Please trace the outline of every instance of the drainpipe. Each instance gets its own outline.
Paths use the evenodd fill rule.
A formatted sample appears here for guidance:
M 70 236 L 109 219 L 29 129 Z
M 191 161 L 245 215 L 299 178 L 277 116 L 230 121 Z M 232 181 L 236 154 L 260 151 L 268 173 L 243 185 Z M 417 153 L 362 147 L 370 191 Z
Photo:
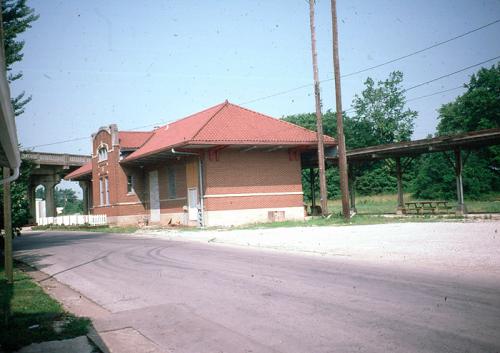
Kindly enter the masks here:
M 203 185 L 203 162 L 201 157 L 200 155 L 198 160 L 199 178 L 199 182 L 200 198 L 201 218 L 201 222 L 200 226 L 203 227 L 205 226 L 204 215 L 204 204 Z
M 14 170 L 14 174 L 7 178 L 2 179 L 1 178 L 0 183 L 9 183 L 15 180 L 19 177 L 20 172 L 19 171 L 19 167 L 16 167 Z

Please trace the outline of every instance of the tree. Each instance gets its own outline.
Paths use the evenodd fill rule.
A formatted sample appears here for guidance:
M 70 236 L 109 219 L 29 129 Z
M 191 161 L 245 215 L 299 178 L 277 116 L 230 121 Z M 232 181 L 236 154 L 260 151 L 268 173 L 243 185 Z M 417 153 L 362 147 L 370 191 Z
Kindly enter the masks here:
M 30 217 L 29 202 L 27 197 L 28 191 L 29 180 L 33 166 L 33 161 L 24 159 L 23 158 L 20 169 L 20 175 L 18 179 L 11 183 L 12 216 L 12 224 L 13 228 L 18 229 L 27 224 L 28 224 Z M 0 205 L 0 228 L 3 229 L 3 202 Z M 3 200 L 3 185 L 0 185 L 0 198 Z
M 403 74 L 399 71 L 395 71 L 390 74 L 388 79 L 375 83 L 373 79 L 369 78 L 365 81 L 365 88 L 360 96 L 356 95 L 353 101 L 353 106 L 355 113 L 352 120 L 354 131 L 351 128 L 353 148 L 360 147 L 365 147 L 373 145 L 392 143 L 410 140 L 414 126 L 414 122 L 417 116 L 417 112 L 405 107 L 406 103 L 405 92 L 401 84 L 403 80 Z
M 327 165 L 325 174 L 327 183 L 327 195 L 329 199 L 340 197 L 339 178 L 339 174 L 337 168 L 332 168 Z M 301 114 L 292 115 L 281 118 L 284 120 L 316 132 L 316 117 L 315 113 L 303 113 Z M 335 137 L 337 132 L 336 125 L 337 127 L 335 112 L 328 110 L 323 115 L 323 130 L 325 135 Z M 302 182 L 304 193 L 304 198 L 307 200 L 312 200 L 310 178 L 310 174 L 309 170 L 302 170 Z M 344 113 L 345 120 L 347 118 Z M 349 133 L 345 133 L 346 137 Z M 318 182 L 316 178 L 316 186 Z M 315 200 L 319 200 L 318 196 Z
M 393 143 L 410 140 L 413 132 L 414 122 L 418 113 L 406 107 L 405 89 L 402 87 L 403 75 L 400 71 L 391 72 L 387 79 L 376 83 L 372 78 L 368 77 L 365 82 L 365 88 L 360 95 L 355 95 L 353 102 L 354 113 L 351 119 L 346 120 L 346 143 L 349 149 L 366 147 L 375 145 Z M 396 192 L 396 183 L 392 169 L 385 161 L 359 164 L 353 168 L 356 179 L 356 190 L 361 194 L 368 195 L 377 193 Z
M 83 213 L 83 202 L 77 198 L 75 191 L 71 189 L 61 189 L 55 188 L 54 193 L 55 203 L 56 207 L 63 207 L 62 215 L 79 213 Z
M 500 62 L 490 68 L 481 68 L 477 73 L 472 75 L 469 83 L 465 85 L 467 91 L 452 102 L 443 105 L 439 110 L 439 123 L 437 129 L 438 135 L 447 135 L 491 128 L 496 128 L 500 126 Z
M 35 190 L 35 198 L 38 199 L 45 199 L 45 191 L 44 187 L 40 187 Z
M 404 90 L 402 86 L 403 76 L 401 72 L 397 71 L 390 74 L 388 79 L 375 83 L 374 79 L 368 78 L 365 82 L 365 88 L 361 94 L 354 97 L 353 106 L 355 112 L 353 116 L 349 116 L 344 113 L 344 129 L 347 150 L 375 145 L 409 140 L 413 132 L 414 122 L 417 116 L 417 112 L 406 108 L 406 100 Z M 391 170 L 387 164 L 383 162 L 359 164 L 355 166 L 356 186 L 357 192 L 364 195 L 386 192 L 396 192 L 396 182 Z M 315 117 L 313 113 L 303 113 L 282 118 L 287 121 L 315 131 Z M 338 182 L 339 178 L 337 169 L 333 169 L 327 172 L 328 198 L 338 197 L 339 193 Z M 328 110 L 324 115 L 323 121 L 325 134 L 336 137 L 336 124 L 335 112 Z M 309 171 L 304 171 L 302 180 L 306 199 L 310 199 L 310 192 Z M 405 188 L 412 187 L 411 183 L 405 177 Z M 411 176 L 414 171 L 411 167 L 406 173 Z
M 26 0 L 1 0 L 4 42 L 5 57 L 9 83 L 22 78 L 23 72 L 18 72 L 14 73 L 12 69 L 13 64 L 22 60 L 23 56 L 22 51 L 26 42 L 19 40 L 17 37 L 31 27 L 32 22 L 36 21 L 39 17 L 32 8 L 26 5 Z M 27 97 L 24 91 L 16 97 L 12 99 L 13 108 L 16 116 L 22 114 L 27 103 L 31 100 L 31 95 Z
M 443 105 L 439 110 L 439 121 L 437 129 L 437 136 L 450 135 L 484 129 L 500 127 L 500 63 L 488 68 L 481 68 L 477 73 L 472 75 L 469 83 L 465 85 L 467 91 L 452 102 Z M 500 191 L 500 146 L 493 146 L 471 152 L 464 166 L 463 174 L 464 194 L 471 199 L 476 199 L 488 193 Z M 439 154 L 424 156 L 415 184 L 416 196 L 422 198 L 441 198 L 452 199 L 456 197 L 454 172 L 444 156 Z

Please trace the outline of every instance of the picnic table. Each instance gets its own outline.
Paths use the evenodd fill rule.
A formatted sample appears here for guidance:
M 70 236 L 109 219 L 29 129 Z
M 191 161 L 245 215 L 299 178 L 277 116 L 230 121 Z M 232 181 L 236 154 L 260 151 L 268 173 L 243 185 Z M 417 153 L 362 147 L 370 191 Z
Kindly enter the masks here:
M 431 213 L 438 213 L 441 211 L 449 212 L 453 207 L 448 205 L 448 201 L 412 201 L 410 202 L 405 202 L 404 213 L 414 213 L 418 214 Z

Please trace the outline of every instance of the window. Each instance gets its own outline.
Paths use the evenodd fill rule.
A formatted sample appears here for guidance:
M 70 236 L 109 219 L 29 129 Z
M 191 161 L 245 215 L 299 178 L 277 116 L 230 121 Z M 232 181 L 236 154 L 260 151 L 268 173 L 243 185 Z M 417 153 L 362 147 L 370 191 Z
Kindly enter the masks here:
M 168 198 L 172 199 L 177 197 L 176 196 L 176 175 L 175 168 L 173 167 L 169 167 L 168 169 L 167 167 L 168 187 Z
M 98 160 L 99 162 L 107 160 L 107 148 L 105 146 L 98 148 Z
M 135 193 L 135 179 L 133 175 L 127 175 L 127 192 L 128 194 L 132 194 Z
M 109 185 L 109 181 L 107 175 L 105 178 L 105 184 L 106 200 L 106 205 L 109 205 L 110 203 Z
M 103 183 L 103 179 L 101 179 L 103 178 L 99 179 L 99 187 L 100 201 L 100 205 L 101 207 L 104 203 L 104 194 Z

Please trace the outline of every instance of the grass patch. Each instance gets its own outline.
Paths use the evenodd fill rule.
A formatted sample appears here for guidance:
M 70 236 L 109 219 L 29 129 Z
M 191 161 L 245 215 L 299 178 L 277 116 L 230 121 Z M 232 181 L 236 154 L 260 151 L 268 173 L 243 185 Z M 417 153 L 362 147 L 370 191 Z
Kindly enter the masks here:
M 359 214 L 394 214 L 397 207 L 397 194 L 387 194 L 383 195 L 363 196 L 356 197 L 356 207 Z M 493 194 L 485 196 L 483 200 L 465 200 L 465 204 L 467 208 L 468 212 L 481 213 L 491 213 L 500 212 L 500 194 Z M 329 200 L 328 205 L 330 212 L 335 213 L 339 212 L 342 208 L 341 200 Z M 419 201 L 419 199 L 413 198 L 411 194 L 404 194 L 404 202 L 415 201 Z M 457 205 L 456 201 L 452 200 L 447 203 L 455 209 Z
M 46 225 L 42 226 L 32 226 L 32 230 L 37 230 L 70 231 L 85 231 L 89 232 L 110 233 L 132 233 L 138 230 L 138 227 L 130 226 L 97 226 L 83 225 L 75 226 L 53 225 Z
M 436 216 L 432 215 L 412 216 L 400 216 L 388 217 L 380 215 L 355 215 L 347 222 L 339 215 L 333 215 L 329 218 L 317 217 L 304 221 L 292 221 L 261 223 L 257 223 L 233 228 L 236 229 L 250 229 L 269 228 L 292 227 L 304 227 L 327 226 L 363 225 L 377 224 L 396 223 L 423 222 L 431 222 L 454 221 L 463 219 L 463 217 L 457 217 L 453 215 L 448 215 Z
M 6 280 L 3 265 L 0 265 L 0 298 L 1 306 L 0 311 L 1 315 L 0 330 L 0 350 L 11 352 L 32 343 L 72 338 L 87 334 L 90 323 L 90 319 L 77 317 L 65 311 L 60 304 L 49 296 L 28 276 L 18 269 L 14 269 L 14 283 L 10 286 Z M 60 326 L 56 331 L 55 325 Z

